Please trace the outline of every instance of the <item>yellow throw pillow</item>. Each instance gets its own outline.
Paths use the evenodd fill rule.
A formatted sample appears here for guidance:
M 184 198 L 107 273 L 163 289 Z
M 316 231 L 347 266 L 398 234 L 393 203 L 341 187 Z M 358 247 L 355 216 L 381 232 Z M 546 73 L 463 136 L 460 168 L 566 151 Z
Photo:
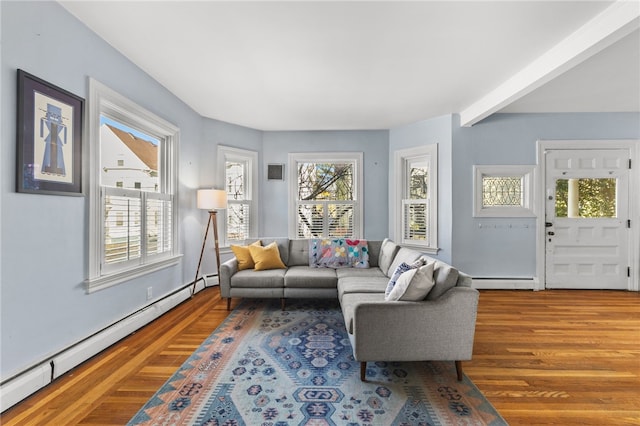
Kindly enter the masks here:
M 255 270 L 282 269 L 286 267 L 280 258 L 280 256 L 277 244 L 274 242 L 265 247 L 249 246 L 249 250 L 255 264 Z
M 253 269 L 255 265 L 248 246 L 231 245 L 231 249 L 233 252 L 238 262 L 238 270 Z M 261 247 L 261 239 L 251 244 L 253 246 Z

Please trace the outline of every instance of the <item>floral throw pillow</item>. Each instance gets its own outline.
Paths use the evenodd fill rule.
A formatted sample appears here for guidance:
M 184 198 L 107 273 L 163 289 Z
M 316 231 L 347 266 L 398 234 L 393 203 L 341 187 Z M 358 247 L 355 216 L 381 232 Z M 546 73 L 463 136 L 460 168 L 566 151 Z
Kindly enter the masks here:
M 369 256 L 367 240 L 355 240 L 338 238 L 336 239 L 309 239 L 309 265 L 312 267 L 343 268 L 347 267 L 364 268 L 369 268 Z

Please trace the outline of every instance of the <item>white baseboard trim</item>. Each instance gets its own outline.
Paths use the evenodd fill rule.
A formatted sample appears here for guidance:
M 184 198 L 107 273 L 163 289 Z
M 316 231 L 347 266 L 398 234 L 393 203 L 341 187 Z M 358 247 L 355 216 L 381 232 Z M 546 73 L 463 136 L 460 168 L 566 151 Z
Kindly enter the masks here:
M 184 301 L 190 298 L 193 284 L 189 284 L 117 322 L 112 324 L 99 332 L 69 347 L 36 365 L 8 379 L 0 384 L 0 412 L 3 412 L 35 392 L 51 383 L 55 379 L 137 330 L 141 328 Z
M 515 290 L 537 290 L 537 280 L 534 278 L 473 278 L 473 288 L 478 289 L 492 289 Z

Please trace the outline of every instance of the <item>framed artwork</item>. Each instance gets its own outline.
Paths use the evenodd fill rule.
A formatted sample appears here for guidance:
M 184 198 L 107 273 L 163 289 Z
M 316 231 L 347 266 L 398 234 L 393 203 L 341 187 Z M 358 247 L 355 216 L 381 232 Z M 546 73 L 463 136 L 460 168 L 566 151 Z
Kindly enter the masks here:
M 82 196 L 82 148 L 84 99 L 51 84 L 22 70 L 18 70 L 17 113 L 17 192 L 62 195 Z

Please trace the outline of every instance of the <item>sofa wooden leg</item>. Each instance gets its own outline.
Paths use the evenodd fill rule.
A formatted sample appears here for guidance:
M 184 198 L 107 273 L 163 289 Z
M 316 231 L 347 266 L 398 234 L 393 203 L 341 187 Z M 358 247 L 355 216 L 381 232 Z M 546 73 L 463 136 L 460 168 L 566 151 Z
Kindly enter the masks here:
M 285 311 L 286 300 L 285 298 L 281 298 L 281 310 L 284 311 Z
M 360 378 L 362 382 L 366 381 L 366 362 L 361 362 L 360 365 Z
M 457 380 L 462 382 L 463 378 L 462 365 L 461 361 L 455 361 L 456 372 L 457 374 Z
M 231 297 L 227 298 L 227 311 L 230 311 L 231 309 L 230 310 L 231 306 Z

